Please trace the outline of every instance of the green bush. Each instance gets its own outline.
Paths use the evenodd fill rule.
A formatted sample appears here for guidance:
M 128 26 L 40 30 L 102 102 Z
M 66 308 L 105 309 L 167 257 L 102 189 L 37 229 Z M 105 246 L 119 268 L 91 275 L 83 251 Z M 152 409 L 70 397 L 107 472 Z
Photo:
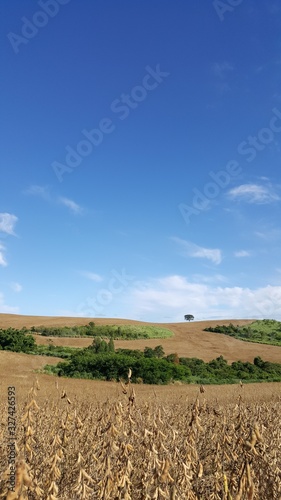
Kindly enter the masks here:
M 34 338 L 32 335 L 28 335 L 25 333 L 26 329 L 18 330 L 11 328 L 5 330 L 0 328 L 0 345 L 3 350 L 8 350 L 18 352 L 22 352 L 27 353 L 32 351 L 36 349 L 36 346 Z

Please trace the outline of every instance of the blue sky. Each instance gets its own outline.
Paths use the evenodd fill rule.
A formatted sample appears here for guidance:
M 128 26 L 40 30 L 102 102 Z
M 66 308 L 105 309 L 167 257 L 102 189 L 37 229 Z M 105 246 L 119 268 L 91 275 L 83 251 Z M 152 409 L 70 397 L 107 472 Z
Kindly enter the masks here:
M 48 0 L 35 1 L 5 0 L 0 4 L 2 127 L 0 206 L 0 311 L 20 314 L 115 317 L 164 322 L 182 321 L 184 314 L 193 314 L 196 319 L 239 318 L 281 318 L 280 206 L 281 194 L 280 162 L 281 130 L 281 5 L 275 0 L 219 1 L 117 0 Z

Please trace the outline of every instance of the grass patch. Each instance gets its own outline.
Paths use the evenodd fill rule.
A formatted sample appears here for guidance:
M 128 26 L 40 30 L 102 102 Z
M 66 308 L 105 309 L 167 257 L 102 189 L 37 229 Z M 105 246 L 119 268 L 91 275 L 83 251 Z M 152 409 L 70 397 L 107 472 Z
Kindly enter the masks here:
M 29 333 L 35 333 L 50 337 L 52 336 L 63 337 L 95 337 L 119 339 L 142 339 L 149 338 L 153 339 L 168 338 L 173 336 L 173 332 L 166 328 L 149 325 L 96 325 L 93 321 L 88 324 L 89 325 L 66 327 L 50 327 L 40 326 L 31 328 Z
M 50 345 L 47 346 L 43 345 L 36 345 L 36 347 L 33 352 L 30 352 L 30 354 L 34 354 L 48 356 L 59 357 L 65 359 L 69 358 L 70 356 L 76 352 L 77 352 L 82 349 L 81 348 L 71 347 L 58 346 Z

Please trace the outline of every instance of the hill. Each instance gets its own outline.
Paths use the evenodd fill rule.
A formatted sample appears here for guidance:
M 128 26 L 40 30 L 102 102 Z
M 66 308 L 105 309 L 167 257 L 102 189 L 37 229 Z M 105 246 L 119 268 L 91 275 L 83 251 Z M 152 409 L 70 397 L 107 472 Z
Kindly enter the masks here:
M 204 329 L 210 326 L 223 325 L 231 323 L 235 325 L 247 325 L 255 320 L 243 320 L 227 319 L 225 320 L 211 320 L 194 322 L 172 323 L 152 323 L 156 326 L 166 327 L 174 332 L 173 338 L 161 339 L 123 340 L 115 341 L 116 348 L 143 349 L 146 345 L 153 348 L 160 344 L 162 345 L 166 354 L 177 352 L 178 355 L 184 357 L 197 357 L 205 361 L 209 361 L 221 355 L 230 362 L 239 360 L 253 362 L 254 356 L 259 356 L 263 359 L 268 361 L 281 363 L 281 347 L 259 344 L 248 343 L 225 335 L 204 331 Z M 45 325 L 46 326 L 64 326 L 83 325 L 93 320 L 93 318 L 50 317 L 40 316 L 26 316 L 18 315 L 0 314 L 0 328 L 6 328 L 10 327 L 17 328 Z M 92 343 L 92 339 L 52 337 L 54 344 L 59 345 L 75 347 L 86 347 Z M 113 324 L 119 325 L 126 324 L 152 325 L 148 323 L 126 319 L 106 318 L 94 318 L 96 325 Z M 48 344 L 48 337 L 43 337 L 35 335 L 37 344 Z

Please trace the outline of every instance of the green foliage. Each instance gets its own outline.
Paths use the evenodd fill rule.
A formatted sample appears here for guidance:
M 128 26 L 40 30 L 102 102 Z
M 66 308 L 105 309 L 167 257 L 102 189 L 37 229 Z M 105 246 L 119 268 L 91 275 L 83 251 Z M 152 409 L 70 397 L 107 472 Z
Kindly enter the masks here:
M 203 384 L 210 383 L 237 383 L 240 379 L 247 382 L 270 381 L 281 380 L 281 365 L 264 361 L 260 358 L 255 358 L 254 363 L 237 361 L 229 365 L 222 355 L 207 363 L 197 358 L 179 358 L 176 353 L 161 357 L 164 352 L 161 345 L 153 349 L 146 347 L 143 352 L 138 350 L 119 349 L 115 352 L 110 352 L 108 343 L 96 338 L 91 347 L 81 350 L 72 355 L 68 361 L 59 363 L 54 369 L 54 373 L 58 373 L 65 376 L 87 378 L 106 380 L 115 380 L 126 379 L 130 367 L 132 371 L 132 381 L 136 383 L 142 382 L 149 384 L 165 384 L 176 380 Z
M 33 333 L 38 333 L 44 336 L 73 337 L 97 337 L 117 339 L 127 339 L 160 338 L 167 338 L 173 336 L 173 334 L 169 329 L 149 325 L 145 326 L 139 325 L 96 325 L 91 321 L 88 325 L 84 325 L 68 327 L 49 327 L 43 326 L 33 327 L 29 330 Z
M 55 346 L 51 344 L 47 346 L 43 345 L 37 345 L 33 336 L 28 333 L 29 331 L 25 328 L 19 330 L 11 328 L 5 329 L 0 329 L 0 349 L 4 350 L 8 350 L 16 352 L 21 352 L 29 354 L 43 355 L 50 356 L 65 358 L 69 357 L 76 351 L 82 349 L 76 348 L 67 347 L 59 346 Z
M 145 347 L 144 350 L 144 356 L 148 358 L 163 358 L 165 353 L 163 348 L 160 344 L 158 347 L 157 345 L 154 349 L 149 347 Z
M 0 348 L 4 350 L 8 350 L 17 352 L 21 352 L 28 353 L 32 351 L 36 348 L 34 339 L 32 335 L 26 335 L 26 329 L 18 330 L 11 328 L 5 330 L 0 328 Z
M 206 331 L 225 334 L 236 338 L 242 340 L 250 342 L 260 343 L 281 346 L 281 322 L 274 320 L 265 319 L 263 320 L 258 320 L 246 326 L 235 326 L 231 323 L 228 325 L 218 325 L 215 327 L 210 327 L 203 329 Z
M 80 351 L 80 348 L 69 347 L 61 346 L 47 345 L 49 346 L 41 345 L 36 345 L 33 350 L 30 354 L 34 354 L 41 355 L 59 357 L 65 359 L 69 358 L 74 352 L 79 351 Z
M 98 336 L 87 349 L 96 354 L 110 353 L 114 353 L 115 351 L 114 343 L 112 337 L 108 343 L 100 338 Z
M 92 378 L 106 380 L 113 380 L 126 379 L 130 367 L 132 371 L 132 382 L 137 382 L 141 379 L 144 383 L 151 384 L 164 384 L 174 380 L 182 380 L 186 379 L 191 375 L 190 370 L 186 367 L 170 363 L 163 359 L 155 358 L 137 357 L 125 355 L 120 353 L 116 354 L 110 353 L 96 354 L 89 351 L 86 353 L 75 353 L 67 363 L 60 362 L 55 369 L 61 370 L 61 374 L 72 377 L 79 373 L 84 373 L 91 374 Z

